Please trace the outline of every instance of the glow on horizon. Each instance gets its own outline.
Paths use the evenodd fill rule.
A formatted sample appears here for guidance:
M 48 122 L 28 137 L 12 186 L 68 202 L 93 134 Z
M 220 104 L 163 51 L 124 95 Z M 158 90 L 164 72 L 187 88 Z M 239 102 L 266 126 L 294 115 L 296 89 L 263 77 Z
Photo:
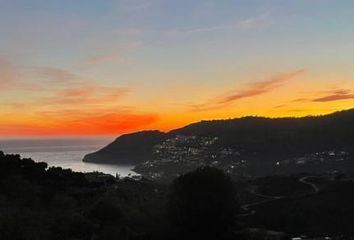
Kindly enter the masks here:
M 350 1 L 260 1 L 186 1 L 137 0 L 78 1 L 58 0 L 50 1 L 0 0 L 0 137 L 47 137 L 117 135 L 140 130 L 155 129 L 166 131 L 203 120 L 235 118 L 245 116 L 294 117 L 325 114 L 354 107 L 354 35 L 352 10 L 354 2 Z

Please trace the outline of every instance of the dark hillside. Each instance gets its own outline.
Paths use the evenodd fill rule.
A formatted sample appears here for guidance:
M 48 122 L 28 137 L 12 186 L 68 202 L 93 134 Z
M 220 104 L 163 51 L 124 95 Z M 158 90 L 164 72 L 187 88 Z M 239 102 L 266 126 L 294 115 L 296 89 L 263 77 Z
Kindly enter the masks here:
M 247 153 L 256 152 L 262 155 L 277 156 L 282 156 L 287 157 L 300 155 L 311 152 L 345 148 L 351 148 L 354 144 L 354 128 L 352 127 L 354 123 L 354 109 L 346 111 L 339 112 L 329 115 L 314 117 L 292 118 L 279 118 L 275 119 L 258 117 L 248 117 L 237 119 L 227 120 L 205 121 L 189 125 L 183 128 L 171 131 L 168 135 L 178 135 L 216 136 L 220 138 L 219 144 L 226 147 L 233 147 Z
M 241 152 L 245 157 L 250 156 L 259 160 L 266 159 L 282 158 L 282 159 L 299 156 L 309 153 L 334 150 L 344 150 L 352 153 L 354 149 L 354 109 L 353 109 L 322 116 L 312 116 L 300 118 L 280 118 L 248 117 L 225 120 L 202 121 L 197 123 L 191 124 L 185 127 L 171 131 L 166 134 L 158 131 L 147 131 L 123 135 L 107 146 L 97 152 L 86 155 L 84 161 L 90 162 L 105 163 L 134 164 L 149 160 L 152 156 L 152 150 L 153 146 L 177 135 L 218 137 L 217 144 L 221 147 L 231 147 Z
M 161 142 L 166 138 L 164 133 L 157 131 L 144 131 L 142 132 L 138 132 L 136 133 L 123 135 L 119 137 L 113 142 L 96 152 L 88 154 L 84 157 L 83 161 L 89 162 L 125 164 L 131 165 L 142 161 L 148 159 L 153 156 L 151 150 L 154 145 Z

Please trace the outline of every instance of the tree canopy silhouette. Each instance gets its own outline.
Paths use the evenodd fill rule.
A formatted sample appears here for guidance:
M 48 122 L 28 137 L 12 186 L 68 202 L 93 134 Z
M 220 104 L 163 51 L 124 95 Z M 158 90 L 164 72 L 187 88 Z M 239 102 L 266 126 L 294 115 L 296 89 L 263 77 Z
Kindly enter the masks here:
M 238 203 L 236 191 L 230 178 L 221 171 L 215 168 L 207 167 L 203 167 L 181 176 L 174 181 L 172 185 L 167 208 L 171 231 L 175 232 L 176 239 L 226 239 L 232 236 L 232 232 L 235 227 L 235 220 L 238 209 Z

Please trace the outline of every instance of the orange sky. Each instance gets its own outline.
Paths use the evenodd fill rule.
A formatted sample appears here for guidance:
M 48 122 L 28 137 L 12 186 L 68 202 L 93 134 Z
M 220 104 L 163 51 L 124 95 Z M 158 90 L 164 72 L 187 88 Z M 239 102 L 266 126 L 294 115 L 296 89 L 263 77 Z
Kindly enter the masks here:
M 354 107 L 354 45 L 353 14 L 354 2 L 325 1 L 326 3 L 305 0 L 276 2 L 272 1 L 166 1 L 146 0 L 136 1 L 114 0 L 100 1 L 68 0 L 45 2 L 37 0 L 30 1 L 1 1 L 0 12 L 0 138 L 15 137 L 114 135 L 146 129 L 157 129 L 166 131 L 202 120 L 232 118 L 252 115 L 273 117 L 319 115 Z
M 174 102 L 174 94 L 189 95 L 178 89 L 166 89 L 166 93 L 158 94 L 160 90 L 148 100 L 135 103 L 133 107 L 128 105 L 134 92 L 132 89 L 103 86 L 96 83 L 92 84 L 82 80 L 78 77 L 66 78 L 61 82 L 58 75 L 65 74 L 61 72 L 46 72 L 45 76 L 49 78 L 55 78 L 59 81 L 44 86 L 22 85 L 21 79 L 16 79 L 17 72 L 12 73 L 8 76 L 7 93 L 13 91 L 17 99 L 16 95 L 22 92 L 20 101 L 7 100 L 3 101 L 0 130 L 0 135 L 4 137 L 31 136 L 71 136 L 94 135 L 115 135 L 145 129 L 157 129 L 165 131 L 205 119 L 222 119 L 253 115 L 274 117 L 289 116 L 300 116 L 324 114 L 353 107 L 354 95 L 349 81 L 342 84 L 342 88 L 337 87 L 318 89 L 315 76 L 303 68 L 292 71 L 277 74 L 254 81 L 248 81 L 233 89 L 227 89 L 217 92 L 191 88 L 190 92 L 199 94 L 190 96 L 184 101 Z M 48 86 L 57 90 L 47 91 Z M 195 99 L 193 103 L 190 99 Z

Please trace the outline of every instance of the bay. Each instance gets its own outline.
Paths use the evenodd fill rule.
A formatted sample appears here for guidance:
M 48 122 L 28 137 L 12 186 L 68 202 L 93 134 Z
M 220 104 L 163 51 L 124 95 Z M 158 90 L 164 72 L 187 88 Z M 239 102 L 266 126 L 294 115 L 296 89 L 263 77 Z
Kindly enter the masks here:
M 118 174 L 123 177 L 130 175 L 137 175 L 131 169 L 135 166 L 129 165 L 99 164 L 95 163 L 87 163 L 82 161 L 84 155 L 98 150 L 114 140 L 110 138 L 61 138 L 59 139 L 4 139 L 0 140 L 0 151 L 9 154 L 19 154 L 24 158 L 30 158 L 37 162 L 46 162 L 49 166 L 53 166 L 72 169 L 73 171 L 84 172 L 91 172 L 96 171 L 114 175 Z

